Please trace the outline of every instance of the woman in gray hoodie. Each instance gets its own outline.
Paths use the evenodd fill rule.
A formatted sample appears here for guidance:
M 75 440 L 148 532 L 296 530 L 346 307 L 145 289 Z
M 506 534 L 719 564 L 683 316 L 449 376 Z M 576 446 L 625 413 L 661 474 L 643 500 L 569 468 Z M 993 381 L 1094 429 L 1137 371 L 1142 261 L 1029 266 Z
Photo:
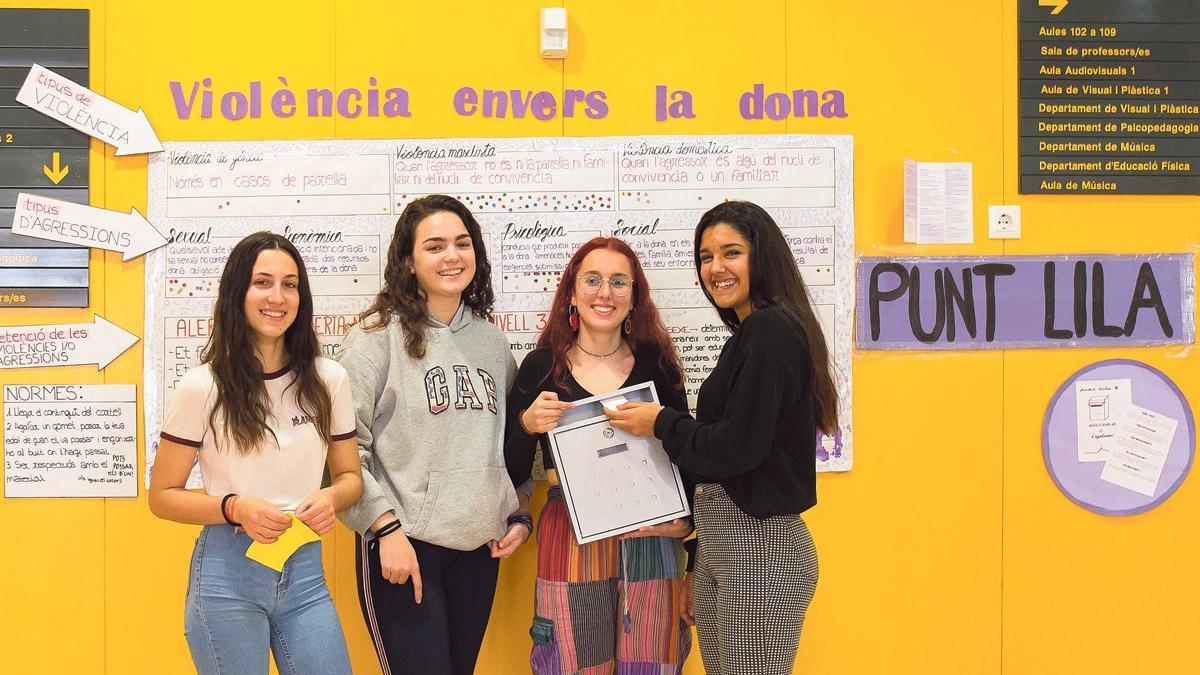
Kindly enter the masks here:
M 496 584 L 499 558 L 510 556 L 529 536 L 528 495 L 515 490 L 505 467 L 503 453 L 506 396 L 516 368 L 505 337 L 489 320 L 494 298 L 482 230 L 468 208 L 450 196 L 434 195 L 412 201 L 400 215 L 388 253 L 384 287 L 345 340 L 341 359 L 353 386 L 364 488 L 361 500 L 340 516 L 359 535 L 356 559 L 362 610 L 385 675 L 402 672 L 472 674 L 488 620 Z

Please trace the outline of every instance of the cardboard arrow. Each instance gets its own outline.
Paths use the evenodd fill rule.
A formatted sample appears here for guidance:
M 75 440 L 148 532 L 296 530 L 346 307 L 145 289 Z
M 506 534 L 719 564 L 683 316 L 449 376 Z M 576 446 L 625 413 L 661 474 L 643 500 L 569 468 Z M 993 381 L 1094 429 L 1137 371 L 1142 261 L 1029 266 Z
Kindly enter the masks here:
M 0 327 L 0 368 L 19 368 L 97 364 L 97 370 L 103 369 L 117 357 L 138 341 L 138 337 L 109 322 L 99 315 L 94 315 L 94 322 L 90 323 L 19 326 Z
M 126 261 L 167 244 L 167 239 L 135 209 L 125 213 L 72 203 L 32 194 L 18 193 L 12 228 L 14 234 L 120 252 Z
M 16 98 L 17 101 L 47 116 L 117 148 L 116 156 L 157 152 L 161 152 L 163 148 L 142 110 L 133 111 L 35 63 L 31 68 Z

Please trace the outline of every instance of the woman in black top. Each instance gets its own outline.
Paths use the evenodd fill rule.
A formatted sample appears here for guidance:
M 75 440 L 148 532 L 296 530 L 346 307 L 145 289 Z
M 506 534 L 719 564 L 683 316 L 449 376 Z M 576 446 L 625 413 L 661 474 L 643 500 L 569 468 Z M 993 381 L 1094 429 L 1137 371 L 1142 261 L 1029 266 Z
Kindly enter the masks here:
M 531 664 L 534 673 L 621 672 L 628 670 L 678 673 L 690 649 L 690 632 L 678 615 L 684 584 L 679 568 L 682 554 L 678 539 L 691 531 L 690 521 L 682 519 L 578 546 L 548 452 L 543 452 L 551 493 L 538 523 L 538 566 Z M 505 451 L 506 466 L 516 486 L 529 480 L 537 442 L 553 429 L 572 401 L 653 380 L 660 401 L 669 409 L 687 411 L 682 371 L 668 334 L 649 295 L 646 278 L 633 250 L 618 238 L 594 238 L 576 252 L 565 269 L 537 349 L 524 358 L 509 396 Z
M 699 278 L 708 298 L 732 333 L 699 393 L 696 416 L 646 403 L 629 403 L 608 414 L 614 426 L 639 435 L 655 434 L 678 467 L 697 476 L 694 514 L 700 548 L 693 581 L 695 617 L 706 671 L 723 674 L 791 673 L 803 620 L 817 582 L 817 559 L 812 540 L 799 514 L 815 504 L 815 443 L 817 428 L 832 431 L 837 428 L 836 394 L 825 341 L 789 246 L 775 222 L 760 206 L 746 202 L 726 202 L 704 213 L 695 231 L 694 255 Z

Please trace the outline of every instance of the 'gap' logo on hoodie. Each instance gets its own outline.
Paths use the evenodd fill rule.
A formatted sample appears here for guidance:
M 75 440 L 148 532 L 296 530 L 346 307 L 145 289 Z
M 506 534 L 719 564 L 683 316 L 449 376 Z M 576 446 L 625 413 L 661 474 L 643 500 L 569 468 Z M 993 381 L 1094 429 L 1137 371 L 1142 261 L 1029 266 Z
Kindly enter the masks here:
M 425 378 L 425 385 L 430 412 L 436 415 L 448 410 L 451 403 L 446 372 L 440 365 L 427 371 Z M 455 409 L 462 410 L 469 408 L 475 410 L 482 410 L 484 406 L 478 394 L 467 366 L 454 364 L 456 396 L 454 403 Z M 493 415 L 497 414 L 497 398 L 494 378 L 485 370 L 481 368 L 475 370 L 483 385 L 484 394 L 487 398 L 487 408 Z

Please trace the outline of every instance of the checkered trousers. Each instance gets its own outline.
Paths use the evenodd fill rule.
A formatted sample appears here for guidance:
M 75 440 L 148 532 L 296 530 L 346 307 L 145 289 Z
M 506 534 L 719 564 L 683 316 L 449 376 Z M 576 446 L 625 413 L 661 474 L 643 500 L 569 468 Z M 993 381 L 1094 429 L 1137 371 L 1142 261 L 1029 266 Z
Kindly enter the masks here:
M 699 542 L 697 562 L 694 567 L 693 585 L 697 631 L 704 667 L 709 675 L 791 675 L 806 610 L 812 599 L 818 577 L 818 559 L 812 539 L 800 515 L 776 516 L 761 520 L 743 513 L 719 484 L 700 484 L 695 491 L 695 520 Z

